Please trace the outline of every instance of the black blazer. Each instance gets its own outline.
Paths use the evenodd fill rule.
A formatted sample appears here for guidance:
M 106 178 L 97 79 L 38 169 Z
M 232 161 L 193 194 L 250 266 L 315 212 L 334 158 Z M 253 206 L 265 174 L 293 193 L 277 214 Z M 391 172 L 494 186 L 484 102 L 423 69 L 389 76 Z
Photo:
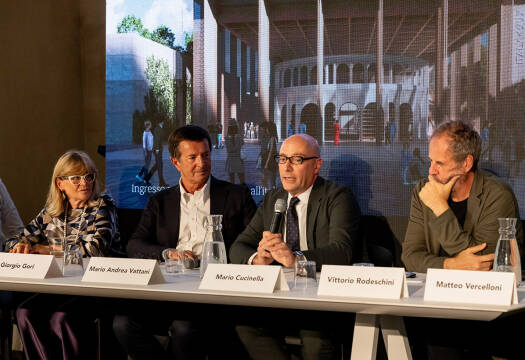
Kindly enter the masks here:
M 151 258 L 161 259 L 161 252 L 167 248 L 175 248 L 178 244 L 180 217 L 180 190 L 178 185 L 151 196 L 143 213 L 140 221 L 128 244 L 128 257 Z M 211 177 L 210 190 L 210 214 L 223 214 L 222 232 L 227 252 L 235 239 L 244 229 L 251 219 L 256 210 L 256 205 L 247 187 L 233 184 Z
M 353 256 L 358 255 L 353 253 L 358 246 L 359 236 L 358 232 L 359 226 L 360 212 L 358 204 L 349 188 L 340 185 L 334 182 L 318 177 L 314 183 L 308 202 L 306 228 L 308 250 L 303 252 L 307 259 L 315 261 L 318 269 L 324 264 L 348 265 L 353 262 Z M 273 216 L 275 202 L 278 198 L 287 199 L 288 193 L 282 188 L 268 192 L 249 225 L 236 240 L 230 250 L 230 258 L 233 263 L 247 263 L 249 259 L 257 250 L 258 244 L 262 237 L 263 231 L 268 230 Z M 282 221 L 280 231 L 282 231 Z

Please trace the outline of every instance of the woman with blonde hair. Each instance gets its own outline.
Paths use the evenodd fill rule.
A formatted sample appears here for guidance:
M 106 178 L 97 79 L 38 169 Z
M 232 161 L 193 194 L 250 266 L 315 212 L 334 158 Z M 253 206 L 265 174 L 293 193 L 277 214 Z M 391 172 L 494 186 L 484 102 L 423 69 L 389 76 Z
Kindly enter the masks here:
M 113 243 L 118 243 L 119 237 L 117 226 L 116 208 L 110 196 L 100 194 L 99 185 L 97 181 L 98 172 L 93 162 L 87 154 L 81 151 L 71 150 L 62 155 L 55 165 L 45 207 L 25 228 L 22 233 L 6 242 L 6 250 L 15 253 L 36 253 L 49 254 L 48 240 L 58 238 L 79 244 L 82 252 L 83 256 L 106 256 Z M 84 329 L 83 322 L 95 317 L 92 305 L 84 305 L 89 299 L 63 295 L 37 294 L 21 304 L 17 310 L 17 322 L 23 341 L 26 358 L 80 358 L 86 355 L 81 349 L 84 337 L 80 335 Z

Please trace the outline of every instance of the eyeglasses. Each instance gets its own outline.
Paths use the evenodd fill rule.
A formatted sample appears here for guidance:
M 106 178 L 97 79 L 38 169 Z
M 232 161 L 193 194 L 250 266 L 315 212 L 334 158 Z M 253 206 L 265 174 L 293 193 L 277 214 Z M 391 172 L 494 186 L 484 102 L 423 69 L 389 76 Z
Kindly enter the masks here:
M 81 184 L 82 179 L 84 180 L 86 184 L 88 184 L 92 183 L 95 179 L 95 174 L 93 173 L 87 173 L 89 174 L 81 175 L 61 176 L 60 179 L 65 180 L 67 179 L 72 185 L 77 186 Z
M 293 165 L 301 165 L 304 161 L 318 158 L 320 158 L 316 156 L 312 157 L 305 157 L 298 155 L 291 156 L 289 157 L 282 155 L 275 155 L 274 158 L 276 162 L 280 164 L 284 164 L 288 161 Z

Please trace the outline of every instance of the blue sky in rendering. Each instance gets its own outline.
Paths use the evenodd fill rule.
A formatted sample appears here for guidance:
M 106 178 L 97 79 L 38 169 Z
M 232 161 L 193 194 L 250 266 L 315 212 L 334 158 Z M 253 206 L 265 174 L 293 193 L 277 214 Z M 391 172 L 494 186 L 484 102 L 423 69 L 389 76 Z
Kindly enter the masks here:
M 193 32 L 193 0 L 106 0 L 106 34 L 117 33 L 117 26 L 124 17 L 131 14 L 141 18 L 145 26 L 148 30 L 152 31 L 161 25 L 165 25 L 169 27 L 175 35 L 175 45 L 184 45 L 184 32 Z

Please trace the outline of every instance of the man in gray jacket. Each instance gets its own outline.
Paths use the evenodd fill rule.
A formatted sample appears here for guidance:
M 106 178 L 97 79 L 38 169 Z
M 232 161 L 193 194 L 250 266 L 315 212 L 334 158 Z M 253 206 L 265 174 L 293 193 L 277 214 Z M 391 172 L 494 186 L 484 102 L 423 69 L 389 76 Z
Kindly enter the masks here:
M 431 138 L 429 146 L 429 155 L 431 162 L 428 179 L 420 181 L 413 191 L 409 221 L 402 252 L 402 259 L 408 271 L 426 272 L 428 268 L 461 269 L 470 270 L 492 270 L 495 249 L 499 235 L 498 231 L 499 227 L 498 218 L 517 218 L 517 238 L 520 249 L 523 243 L 523 234 L 517 202 L 511 188 L 497 177 L 478 169 L 478 164 L 481 148 L 481 140 L 479 134 L 468 124 L 458 121 L 445 123 L 436 129 Z
M 22 231 L 24 227 L 17 210 L 6 188 L 1 179 L 0 180 L 0 246 L 3 248 L 6 240 Z
M 511 188 L 497 177 L 478 169 L 481 147 L 481 137 L 470 125 L 457 121 L 442 124 L 433 132 L 429 146 L 430 166 L 428 180 L 422 180 L 413 190 L 409 222 L 402 250 L 402 259 L 408 271 L 426 272 L 428 268 L 475 270 L 488 271 L 492 269 L 495 249 L 499 236 L 498 218 L 518 218 L 516 236 L 520 249 L 523 243 L 523 232 L 517 202 Z M 438 319 L 406 318 L 408 334 L 413 344 L 426 343 L 425 355 L 429 358 L 462 358 L 467 352 L 473 358 L 489 358 L 494 353 L 498 354 L 503 349 L 510 352 L 517 350 L 506 345 L 519 343 L 512 335 L 502 329 L 514 328 L 521 323 L 520 318 L 488 323 Z

